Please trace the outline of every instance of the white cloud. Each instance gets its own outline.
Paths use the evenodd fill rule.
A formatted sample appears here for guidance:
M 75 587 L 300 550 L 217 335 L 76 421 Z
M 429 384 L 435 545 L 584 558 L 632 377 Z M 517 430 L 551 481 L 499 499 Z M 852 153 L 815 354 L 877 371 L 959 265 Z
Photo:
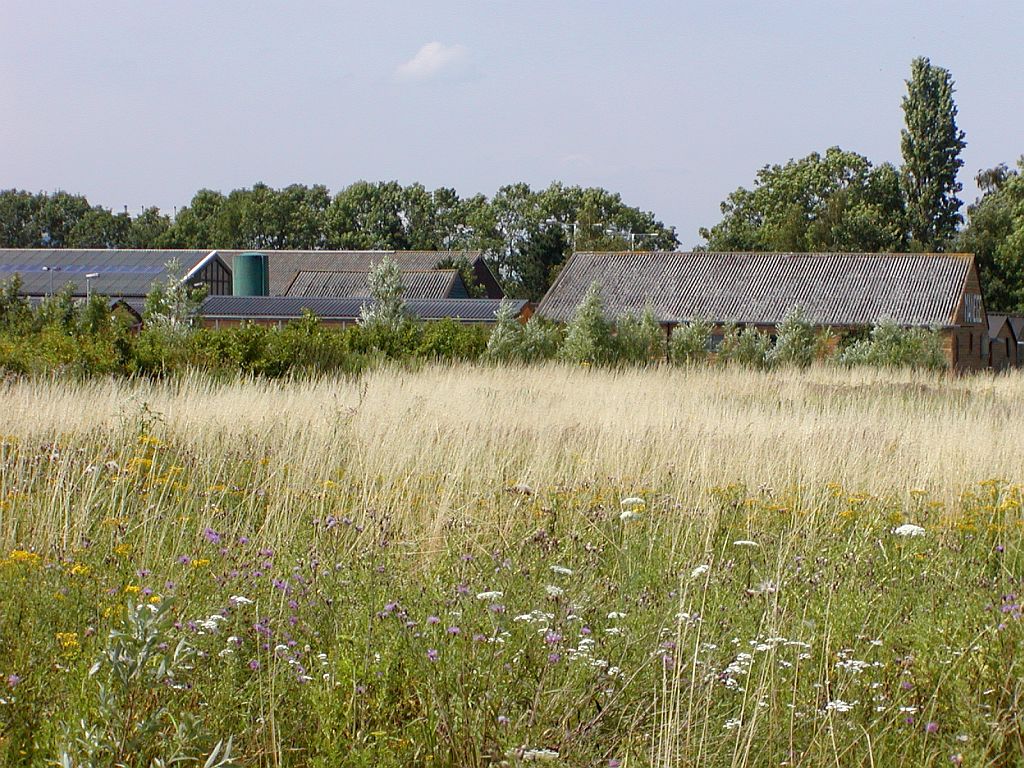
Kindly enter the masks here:
M 448 46 L 436 41 L 423 45 L 413 58 L 398 67 L 396 71 L 396 76 L 399 80 L 410 81 L 425 81 L 446 74 L 456 73 L 462 69 L 468 58 L 468 51 L 464 46 L 456 44 Z

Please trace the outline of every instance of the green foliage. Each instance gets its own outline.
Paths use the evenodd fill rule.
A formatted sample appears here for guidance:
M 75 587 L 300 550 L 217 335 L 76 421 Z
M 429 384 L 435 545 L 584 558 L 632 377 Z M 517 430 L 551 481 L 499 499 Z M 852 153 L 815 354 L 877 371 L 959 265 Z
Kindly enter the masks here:
M 920 327 L 905 328 L 888 319 L 883 319 L 872 328 L 869 338 L 855 341 L 849 345 L 840 353 L 839 361 L 847 365 L 864 365 L 886 368 L 908 367 L 938 370 L 946 368 L 948 364 L 944 353 L 942 336 L 939 330 Z
M 713 325 L 710 321 L 700 318 L 694 318 L 688 322 L 679 324 L 673 328 L 669 344 L 669 357 L 671 362 L 678 365 L 690 365 L 706 363 L 710 355 L 709 343 Z
M 968 223 L 956 242 L 958 250 L 975 254 L 987 308 L 992 312 L 1024 313 L 1024 155 L 1018 160 L 1018 167 L 1011 171 L 1004 165 L 979 173 L 977 179 L 984 195 L 968 209 Z
M 719 362 L 750 368 L 762 369 L 769 366 L 769 354 L 771 347 L 771 340 L 768 335 L 752 326 L 747 326 L 740 328 L 734 324 L 729 324 L 724 329 L 723 338 L 718 350 L 717 358 Z
M 436 360 L 467 361 L 480 359 L 488 349 L 489 338 L 491 331 L 484 326 L 462 323 L 453 318 L 445 318 L 424 324 L 417 351 L 418 356 Z
M 620 317 L 616 325 L 616 333 L 614 339 L 614 352 L 616 360 L 621 363 L 643 365 L 664 361 L 666 356 L 666 343 L 665 334 L 657 320 L 652 306 L 647 305 L 639 318 L 631 314 Z
M 804 309 L 798 305 L 790 309 L 777 329 L 776 343 L 769 352 L 767 358 L 772 365 L 807 367 L 814 361 L 818 347 L 816 332 Z
M 966 144 L 963 131 L 959 130 L 956 123 L 957 108 L 953 99 L 954 87 L 949 71 L 931 64 L 928 58 L 920 57 L 912 61 L 911 78 L 907 82 L 907 93 L 902 102 L 906 128 L 901 131 L 901 147 L 903 158 L 901 182 L 905 198 L 910 236 L 917 247 L 926 250 L 943 250 L 956 232 L 962 218 L 959 212 L 962 202 L 955 196 L 963 189 L 956 176 L 963 163 L 960 154 Z
M 614 358 L 614 344 L 609 323 L 605 317 L 598 284 L 593 282 L 566 329 L 565 339 L 560 352 L 561 359 L 571 363 L 592 365 L 611 362 Z
M 16 274 L 10 279 L 0 282 L 0 331 L 13 332 L 17 333 L 26 329 L 32 318 L 32 312 L 28 300 L 21 295 L 22 281 L 20 275 Z
M 563 334 L 561 326 L 534 314 L 524 325 L 517 358 L 524 363 L 537 363 L 554 359 L 563 340 Z
M 405 288 L 401 273 L 397 264 L 390 255 L 385 255 L 379 262 L 371 267 L 368 280 L 371 302 L 360 309 L 359 325 L 369 331 L 383 333 L 400 333 L 403 327 L 408 324 L 408 316 L 403 296 Z
M 789 251 L 802 252 L 825 251 L 898 251 L 904 249 L 905 220 L 898 174 L 890 164 L 875 167 L 863 156 L 831 146 L 823 156 L 815 152 L 799 160 L 791 160 L 784 165 L 765 166 L 757 172 L 754 189 L 738 188 L 720 205 L 724 220 L 710 228 L 701 228 L 700 233 L 707 241 L 706 249 L 713 251 Z
M 130 605 L 122 626 L 111 631 L 106 647 L 88 673 L 96 682 L 95 700 L 88 713 L 75 725 L 69 725 L 69 742 L 61 752 L 59 763 L 62 768 L 105 768 L 110 765 L 131 768 L 161 768 L 178 765 L 193 765 L 205 768 L 227 768 L 237 765 L 232 756 L 232 740 L 214 742 L 203 730 L 203 719 L 194 710 L 196 704 L 187 693 L 187 681 L 194 664 L 194 650 L 183 636 L 175 642 L 173 635 L 173 618 L 169 600 L 159 605 Z
M 487 361 L 508 363 L 519 358 L 523 340 L 524 330 L 522 325 L 515 316 L 513 305 L 510 301 L 503 299 L 496 314 L 496 322 L 489 336 L 484 356 Z
M 154 282 L 145 300 L 143 316 L 145 323 L 151 327 L 160 327 L 171 333 L 187 334 L 192 327 L 194 319 L 205 296 L 205 287 L 194 288 L 186 284 L 179 263 L 175 258 L 165 265 L 166 276 L 164 280 Z

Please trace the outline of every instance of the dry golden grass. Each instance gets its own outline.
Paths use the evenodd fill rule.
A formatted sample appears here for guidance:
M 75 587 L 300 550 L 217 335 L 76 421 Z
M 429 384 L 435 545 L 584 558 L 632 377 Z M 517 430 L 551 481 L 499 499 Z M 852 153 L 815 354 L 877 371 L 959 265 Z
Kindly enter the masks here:
M 798 485 L 813 496 L 834 482 L 846 489 L 881 495 L 924 489 L 933 497 L 952 500 L 964 489 L 990 478 L 1019 480 L 1024 434 L 1014 425 L 1024 396 L 1024 379 L 1020 375 L 953 378 L 907 372 L 825 369 L 773 372 L 702 369 L 600 371 L 553 366 L 529 368 L 433 367 L 418 371 L 379 370 L 358 381 L 212 383 L 199 378 L 167 383 L 104 381 L 13 382 L 0 390 L 1 433 L 23 441 L 94 451 L 99 444 L 121 458 L 131 451 L 141 424 L 152 417 L 152 433 L 195 454 L 193 483 L 213 485 L 225 481 L 225 468 L 241 453 L 264 459 L 265 475 L 259 481 L 275 500 L 267 519 L 286 526 L 295 488 L 342 479 L 364 489 L 366 503 L 395 513 L 421 533 L 436 533 L 454 516 L 471 515 L 475 502 L 519 482 L 540 490 L 593 483 L 618 487 L 624 494 L 654 488 L 695 504 L 713 487 L 736 483 L 782 491 Z M 69 451 L 56 460 L 72 462 Z

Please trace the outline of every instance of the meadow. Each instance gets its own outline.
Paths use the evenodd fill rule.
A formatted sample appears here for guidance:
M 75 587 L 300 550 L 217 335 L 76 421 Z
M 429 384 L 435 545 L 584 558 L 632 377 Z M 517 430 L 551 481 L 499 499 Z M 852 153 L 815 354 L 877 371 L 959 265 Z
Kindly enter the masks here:
M 380 368 L 352 378 L 214 381 L 196 374 L 166 380 L 13 378 L 0 383 L 0 763 L 7 765 L 390 766 L 757 766 L 1024 765 L 1023 433 L 1019 426 L 1024 377 L 831 368 L 762 371 L 697 367 L 602 370 L 551 364 L 517 368 L 454 364 Z

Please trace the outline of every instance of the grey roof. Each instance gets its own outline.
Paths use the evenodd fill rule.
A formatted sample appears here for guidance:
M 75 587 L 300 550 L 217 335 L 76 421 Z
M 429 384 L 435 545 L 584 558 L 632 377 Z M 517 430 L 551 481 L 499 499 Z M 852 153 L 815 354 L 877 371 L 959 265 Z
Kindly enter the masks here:
M 206 319 L 241 320 L 291 320 L 301 317 L 303 310 L 308 309 L 323 320 L 352 321 L 358 319 L 362 306 L 370 303 L 371 299 L 364 297 L 327 298 L 321 297 L 280 297 L 209 296 L 203 303 L 199 313 Z M 406 305 L 410 314 L 424 320 L 435 320 L 449 317 L 468 322 L 493 323 L 502 300 L 486 299 L 423 299 L 406 301 Z M 516 314 L 520 313 L 527 304 L 526 300 L 513 300 L 512 304 Z
M 598 283 L 607 315 L 612 318 L 628 313 L 640 313 L 649 302 L 661 323 L 677 323 L 700 317 L 714 321 L 772 325 L 780 323 L 789 309 L 800 304 L 815 324 L 837 326 L 869 325 L 885 317 L 902 324 L 952 325 L 974 260 L 970 254 L 758 253 L 662 252 L 612 253 L 576 253 L 571 257 L 538 307 L 538 314 L 558 321 L 567 322 L 593 282 Z
M 1019 343 L 1024 343 L 1024 316 L 1018 315 L 1007 315 L 1007 319 L 1010 324 L 1015 336 Z
M 285 292 L 285 296 L 316 297 L 364 297 L 369 295 L 369 271 L 300 271 Z M 451 298 L 469 298 L 457 269 L 437 270 L 405 271 L 401 273 L 405 288 L 404 299 Z
M 18 273 L 22 280 L 22 294 L 30 296 L 41 296 L 58 291 L 68 282 L 76 283 L 76 295 L 86 295 L 86 274 L 99 273 L 88 283 L 92 292 L 113 297 L 144 296 L 150 291 L 153 282 L 166 278 L 166 264 L 176 258 L 184 273 L 193 273 L 214 256 L 210 250 L 140 250 L 118 249 L 0 249 L 0 280 L 5 280 Z
M 254 250 L 268 255 L 269 285 L 270 296 L 284 296 L 300 271 L 368 271 L 386 255 L 390 256 L 403 271 L 422 270 L 433 270 L 444 259 L 465 257 L 472 266 L 483 259 L 480 251 L 388 251 L 270 250 L 251 249 L 247 250 L 217 250 L 230 269 L 235 255 Z

